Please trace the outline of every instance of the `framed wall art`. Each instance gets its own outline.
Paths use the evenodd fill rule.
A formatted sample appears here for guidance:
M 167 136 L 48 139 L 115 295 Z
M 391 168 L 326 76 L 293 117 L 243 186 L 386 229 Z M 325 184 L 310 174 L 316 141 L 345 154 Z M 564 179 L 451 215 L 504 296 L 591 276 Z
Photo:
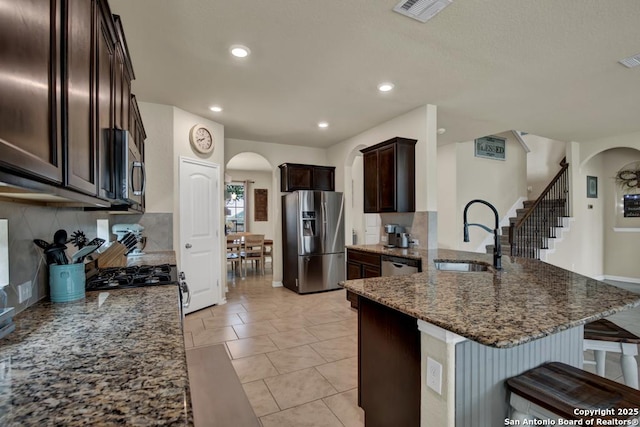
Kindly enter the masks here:
M 597 177 L 593 176 L 587 176 L 587 198 L 597 198 L 598 196 Z

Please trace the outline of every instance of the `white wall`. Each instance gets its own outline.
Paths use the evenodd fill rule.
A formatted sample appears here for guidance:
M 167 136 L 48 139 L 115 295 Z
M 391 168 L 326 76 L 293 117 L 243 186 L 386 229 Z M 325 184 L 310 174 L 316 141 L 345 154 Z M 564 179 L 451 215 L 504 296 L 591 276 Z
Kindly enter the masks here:
M 345 206 L 351 209 L 351 228 L 345 230 L 347 243 L 351 242 L 350 237 L 351 229 L 355 230 L 358 244 L 363 244 L 365 240 L 364 199 L 363 188 L 363 156 L 355 156 L 351 170 L 352 185 L 351 192 L 350 201 L 346 201 Z
M 257 234 L 264 234 L 266 239 L 274 239 L 274 213 L 272 196 L 273 192 L 273 187 L 272 183 L 273 173 L 264 171 L 228 170 L 224 171 L 231 176 L 234 182 L 239 181 L 251 181 L 248 186 L 245 192 L 245 196 L 247 199 L 249 208 L 245 215 L 245 221 L 248 226 L 248 231 Z M 267 189 L 268 193 L 268 221 L 254 221 L 255 206 L 254 189 Z
M 536 200 L 560 169 L 559 163 L 566 154 L 566 143 L 562 141 L 554 140 L 534 135 L 524 135 L 523 139 L 531 151 L 527 155 L 527 185 L 531 190 L 528 195 L 528 200 Z
M 149 213 L 173 213 L 173 176 L 171 172 L 173 167 L 173 106 L 140 102 L 139 107 L 147 136 L 145 143 L 145 161 L 147 180 L 145 207 L 145 211 Z
M 438 146 L 438 208 L 439 212 L 438 223 L 438 246 L 442 248 L 451 249 L 457 248 L 459 244 L 459 231 L 461 224 L 456 214 L 457 204 L 457 163 L 456 165 L 457 143 Z
M 485 252 L 484 244 L 493 243 L 493 236 L 478 227 L 469 228 L 470 243 L 463 242 L 463 211 L 466 204 L 473 199 L 482 199 L 494 205 L 498 212 L 500 220 L 504 218 L 515 203 L 526 196 L 526 152 L 510 131 L 494 135 L 506 139 L 506 161 L 475 157 L 474 141 L 470 141 L 453 144 L 453 149 L 448 146 L 439 147 L 439 168 L 448 168 L 439 173 L 439 180 L 447 180 L 447 182 L 439 182 L 439 200 L 446 204 L 439 211 L 439 244 L 443 247 L 462 250 Z M 488 207 L 476 204 L 469 208 L 468 219 L 469 223 L 480 223 L 493 229 L 495 222 L 494 215 Z M 455 173 L 455 179 L 451 176 Z

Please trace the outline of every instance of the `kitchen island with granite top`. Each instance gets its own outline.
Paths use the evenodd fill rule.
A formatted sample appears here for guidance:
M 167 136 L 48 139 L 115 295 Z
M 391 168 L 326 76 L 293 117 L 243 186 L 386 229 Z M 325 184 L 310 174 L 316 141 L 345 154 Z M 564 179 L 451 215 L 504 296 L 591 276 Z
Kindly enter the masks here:
M 0 426 L 63 426 L 100 425 L 193 426 L 190 394 L 177 285 L 168 285 L 103 291 L 87 292 L 85 299 L 64 303 L 39 302 L 15 317 L 16 330 L 0 342 Z
M 403 425 L 428 425 L 470 427 L 503 425 L 508 415 L 508 404 L 504 380 L 548 361 L 558 361 L 582 368 L 583 324 L 640 305 L 640 296 L 581 275 L 535 260 L 520 258 L 502 257 L 503 270 L 494 270 L 490 255 L 448 250 L 387 249 L 379 245 L 358 245 L 349 249 L 418 259 L 422 260 L 422 272 L 411 275 L 349 280 L 342 285 L 359 297 L 359 404 L 363 407 L 367 426 L 386 425 L 391 419 Z M 487 271 L 467 272 L 439 270 L 436 264 L 450 266 L 467 261 L 485 267 Z M 427 360 L 430 370 L 436 376 L 431 388 L 427 386 Z

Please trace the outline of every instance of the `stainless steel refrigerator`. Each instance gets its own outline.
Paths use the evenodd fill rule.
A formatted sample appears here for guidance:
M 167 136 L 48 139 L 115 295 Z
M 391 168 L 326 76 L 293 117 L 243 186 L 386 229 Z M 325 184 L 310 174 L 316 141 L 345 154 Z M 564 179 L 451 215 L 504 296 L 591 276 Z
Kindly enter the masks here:
M 345 280 L 344 237 L 344 199 L 342 193 L 323 191 L 297 191 L 282 196 L 283 270 L 283 283 L 285 287 L 302 294 L 336 289 L 340 288 L 337 282 Z

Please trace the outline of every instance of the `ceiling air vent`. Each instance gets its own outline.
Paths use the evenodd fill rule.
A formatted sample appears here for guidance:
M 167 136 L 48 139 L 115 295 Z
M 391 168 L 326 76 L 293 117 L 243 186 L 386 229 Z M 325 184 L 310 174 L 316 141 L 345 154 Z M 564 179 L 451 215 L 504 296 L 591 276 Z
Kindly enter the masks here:
M 422 22 L 426 22 L 450 4 L 452 3 L 452 0 L 403 0 L 394 7 L 393 10 L 399 13 Z
M 640 54 L 638 54 L 618 61 L 620 63 L 626 67 L 631 68 L 635 67 L 640 65 Z

